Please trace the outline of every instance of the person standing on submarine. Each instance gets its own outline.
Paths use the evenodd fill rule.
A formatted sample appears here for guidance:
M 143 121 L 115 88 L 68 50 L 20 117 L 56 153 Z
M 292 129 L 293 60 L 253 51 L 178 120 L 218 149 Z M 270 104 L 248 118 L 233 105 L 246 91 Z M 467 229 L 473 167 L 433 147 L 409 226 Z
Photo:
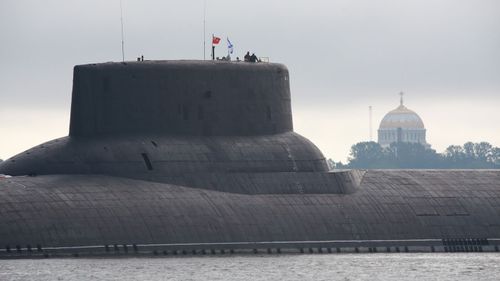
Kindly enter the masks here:
M 246 55 L 244 57 L 244 61 L 246 62 L 250 62 L 250 56 L 251 58 L 249 51 L 247 51 Z
M 257 57 L 253 52 L 252 55 L 250 57 L 250 62 L 257 62 L 258 60 L 257 61 Z

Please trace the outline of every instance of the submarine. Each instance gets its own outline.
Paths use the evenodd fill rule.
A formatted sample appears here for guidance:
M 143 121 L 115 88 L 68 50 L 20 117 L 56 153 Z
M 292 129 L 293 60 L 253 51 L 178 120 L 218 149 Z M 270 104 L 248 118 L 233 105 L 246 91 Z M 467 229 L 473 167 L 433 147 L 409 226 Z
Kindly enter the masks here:
M 500 170 L 353 170 L 329 171 L 323 154 L 313 143 L 293 130 L 289 71 L 284 64 L 180 60 L 160 61 L 112 62 L 74 66 L 69 136 L 48 141 L 0 163 L 0 174 L 9 175 L 0 179 L 0 258 L 71 256 L 159 255 L 194 255 L 306 253 L 387 252 L 496 252 L 500 245 Z

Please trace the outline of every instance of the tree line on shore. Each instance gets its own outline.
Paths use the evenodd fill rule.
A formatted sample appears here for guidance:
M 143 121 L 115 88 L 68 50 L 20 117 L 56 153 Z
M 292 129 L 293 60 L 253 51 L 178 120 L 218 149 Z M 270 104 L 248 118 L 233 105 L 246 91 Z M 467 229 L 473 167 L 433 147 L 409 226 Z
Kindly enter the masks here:
M 480 142 L 478 143 L 468 142 L 463 145 L 451 145 L 442 153 L 437 153 L 435 150 L 426 148 L 421 143 L 408 143 L 404 142 L 396 143 L 392 143 L 389 147 L 383 148 L 377 142 L 360 142 L 352 146 L 350 152 L 348 159 L 348 163 L 336 162 L 331 159 L 327 160 L 328 164 L 331 169 L 350 169 L 354 168 L 359 169 L 500 169 L 500 148 L 492 146 L 489 142 Z

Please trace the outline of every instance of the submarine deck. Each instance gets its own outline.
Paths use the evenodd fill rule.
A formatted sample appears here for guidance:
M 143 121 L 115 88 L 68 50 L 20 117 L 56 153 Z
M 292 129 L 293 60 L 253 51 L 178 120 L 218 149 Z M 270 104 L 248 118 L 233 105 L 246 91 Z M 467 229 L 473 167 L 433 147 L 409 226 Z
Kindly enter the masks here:
M 32 177 L 13 177 L 0 180 L 0 224 L 4 226 L 0 230 L 0 256 L 55 252 L 73 252 L 101 254 L 128 249 L 138 251 L 149 249 L 168 251 L 189 251 L 253 249 L 258 248 L 290 249 L 344 247 L 375 247 L 426 247 L 427 251 L 439 249 L 445 250 L 450 240 L 465 245 L 488 245 L 498 251 L 500 223 L 500 170 L 369 170 L 363 175 L 355 193 L 348 194 L 239 194 L 154 182 L 98 175 L 48 175 Z

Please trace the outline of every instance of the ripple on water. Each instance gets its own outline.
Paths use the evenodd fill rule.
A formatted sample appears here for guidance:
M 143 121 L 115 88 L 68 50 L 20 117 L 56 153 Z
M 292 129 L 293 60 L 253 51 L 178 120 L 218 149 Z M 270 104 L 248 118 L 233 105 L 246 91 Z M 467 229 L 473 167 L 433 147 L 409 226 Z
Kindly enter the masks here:
M 385 254 L 373 254 L 260 255 L 252 256 L 241 256 L 237 255 L 216 257 L 211 256 L 199 257 L 122 258 L 88 258 L 64 259 L 8 260 L 0 261 L 0 281 L 33 280 L 152 280 L 273 280 L 497 280 L 500 275 L 500 253 L 467 253 Z

